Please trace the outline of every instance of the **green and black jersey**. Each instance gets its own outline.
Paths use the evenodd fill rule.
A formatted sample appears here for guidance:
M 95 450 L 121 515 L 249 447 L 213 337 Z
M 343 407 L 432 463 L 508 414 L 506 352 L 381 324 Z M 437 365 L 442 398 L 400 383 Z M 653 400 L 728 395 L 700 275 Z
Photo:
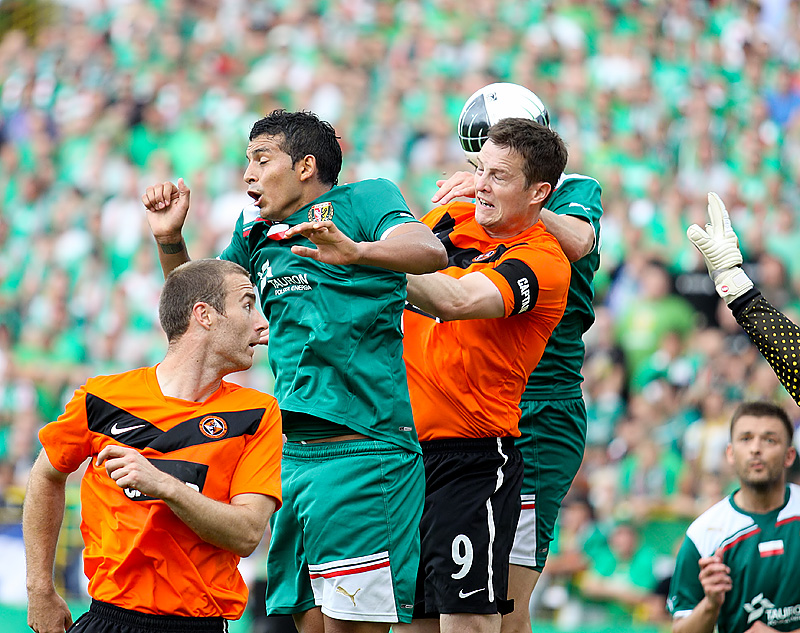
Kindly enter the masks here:
M 549 339 L 542 358 L 529 379 L 522 399 L 530 401 L 580 398 L 583 378 L 581 373 L 585 352 L 585 347 L 582 337 L 594 321 L 595 316 L 592 303 L 594 296 L 593 276 L 599 267 L 600 257 L 600 218 L 603 212 L 601 201 L 601 187 L 594 178 L 578 174 L 563 174 L 557 186 L 544 206 L 558 215 L 570 215 L 583 219 L 592 225 L 595 235 L 595 243 L 591 252 L 571 265 L 571 280 L 565 314 Z
M 302 236 L 282 240 L 282 230 L 306 221 L 329 220 L 354 241 L 379 241 L 401 223 L 416 222 L 398 188 L 388 180 L 376 179 L 338 186 L 296 212 L 279 225 L 261 219 L 256 207 L 246 207 L 238 219 L 231 242 L 219 257 L 238 263 L 249 270 L 258 290 L 263 311 L 270 324 L 269 359 L 275 378 L 275 394 L 284 413 L 284 432 L 291 441 L 335 435 L 342 425 L 355 432 L 420 452 L 411 412 L 402 349 L 401 318 L 406 297 L 406 274 L 376 267 L 329 265 L 291 253 L 291 245 L 315 246 Z
M 732 495 L 719 502 L 696 519 L 690 526 L 678 555 L 667 605 L 674 618 L 687 617 L 703 598 L 704 593 L 699 577 L 699 558 L 711 556 L 721 548 L 724 563 L 731 569 L 732 589 L 726 593 L 717 624 L 720 633 L 743 633 L 758 620 L 779 631 L 790 631 L 800 628 L 800 584 L 797 580 L 797 567 L 800 560 L 800 487 L 790 483 L 786 488 L 785 502 L 779 509 L 763 514 L 749 514 L 736 505 Z

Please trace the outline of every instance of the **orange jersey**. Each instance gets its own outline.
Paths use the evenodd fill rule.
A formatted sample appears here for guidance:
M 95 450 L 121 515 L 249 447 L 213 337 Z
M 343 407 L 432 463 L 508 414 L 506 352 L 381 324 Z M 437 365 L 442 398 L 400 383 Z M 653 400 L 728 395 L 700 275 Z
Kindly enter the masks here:
M 458 278 L 473 272 L 484 273 L 501 292 L 505 306 L 505 318 L 461 320 L 442 322 L 410 306 L 404 312 L 404 351 L 414 420 L 421 441 L 448 438 L 469 438 L 519 436 L 520 400 L 528 377 L 541 358 L 548 339 L 564 312 L 570 280 L 570 264 L 557 241 L 540 222 L 514 238 L 498 239 L 490 237 L 474 219 L 474 203 L 454 202 L 431 211 L 422 219 L 447 247 L 449 263 L 442 273 Z
M 89 580 L 89 594 L 97 600 L 144 613 L 178 616 L 240 618 L 247 600 L 247 588 L 237 569 L 239 556 L 204 541 L 174 514 L 166 503 L 130 489 L 121 489 L 94 459 L 105 445 L 116 444 L 135 448 L 161 470 L 171 474 L 216 501 L 229 502 L 236 494 L 251 493 L 268 495 L 281 504 L 280 459 L 282 444 L 280 413 L 274 397 L 226 382 L 202 404 L 163 396 L 153 366 L 111 376 L 94 377 L 77 390 L 61 416 L 40 431 L 39 438 L 52 465 L 61 472 L 74 472 L 87 458 L 92 457 L 81 483 L 81 529 L 85 545 L 84 570 Z

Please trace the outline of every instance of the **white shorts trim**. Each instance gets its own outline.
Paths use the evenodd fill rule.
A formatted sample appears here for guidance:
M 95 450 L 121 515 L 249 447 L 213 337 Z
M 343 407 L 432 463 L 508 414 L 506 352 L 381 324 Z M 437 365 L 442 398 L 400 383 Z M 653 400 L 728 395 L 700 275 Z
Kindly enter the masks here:
M 309 574 L 316 605 L 321 607 L 322 612 L 332 618 L 342 620 L 376 622 L 398 622 L 398 618 L 389 555 L 387 550 L 379 553 L 313 565 L 309 564 Z
M 536 494 L 521 494 L 521 512 L 509 560 L 511 564 L 529 567 L 536 567 L 537 533 Z

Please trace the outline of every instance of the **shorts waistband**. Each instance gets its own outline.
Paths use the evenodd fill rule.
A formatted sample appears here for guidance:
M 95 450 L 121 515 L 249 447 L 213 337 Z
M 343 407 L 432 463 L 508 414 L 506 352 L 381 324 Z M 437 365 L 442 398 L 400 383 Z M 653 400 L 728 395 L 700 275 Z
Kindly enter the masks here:
M 228 630 L 226 620 L 221 617 L 196 617 L 148 614 L 123 608 L 107 603 L 92 599 L 89 611 L 96 616 L 120 624 L 153 631 L 207 633 L 224 633 Z
M 432 440 L 420 442 L 423 454 L 442 452 L 458 451 L 465 452 L 496 452 L 498 448 L 498 441 L 502 450 L 506 451 L 514 449 L 515 445 L 515 437 L 506 436 L 508 437 L 480 438 L 452 438 Z
M 283 446 L 283 456 L 312 459 L 341 457 L 355 455 L 385 453 L 409 453 L 410 451 L 391 443 L 375 439 L 358 439 L 341 441 L 304 443 L 300 442 L 285 442 Z

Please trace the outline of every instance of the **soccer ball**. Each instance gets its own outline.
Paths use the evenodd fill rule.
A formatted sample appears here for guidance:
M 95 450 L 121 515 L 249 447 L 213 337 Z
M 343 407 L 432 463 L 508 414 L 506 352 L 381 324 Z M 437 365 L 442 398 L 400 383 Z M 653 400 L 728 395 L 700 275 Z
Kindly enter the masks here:
M 458 123 L 458 133 L 461 146 L 470 162 L 474 164 L 477 154 L 488 137 L 489 127 L 502 119 L 511 117 L 532 119 L 541 124 L 549 127 L 549 114 L 543 103 L 533 92 L 522 86 L 511 83 L 493 83 L 478 90 L 469 97 L 462 108 Z

